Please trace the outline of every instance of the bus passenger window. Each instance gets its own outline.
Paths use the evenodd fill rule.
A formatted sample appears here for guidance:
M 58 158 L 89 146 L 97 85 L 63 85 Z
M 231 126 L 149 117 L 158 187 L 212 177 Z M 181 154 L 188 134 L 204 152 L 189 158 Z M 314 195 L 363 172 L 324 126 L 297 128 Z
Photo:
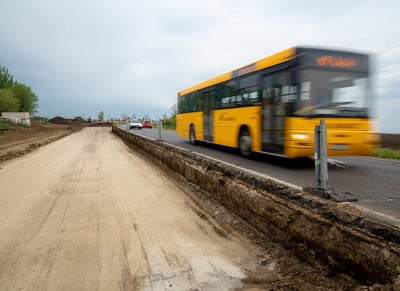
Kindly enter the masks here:
M 279 97 L 281 94 L 281 87 L 279 86 L 280 87 L 276 87 L 272 88 L 275 90 L 273 91 L 274 97 Z
M 310 92 L 311 86 L 311 82 L 302 82 L 301 85 L 301 91 L 300 100 L 306 100 L 310 99 Z
M 226 84 L 225 84 L 223 88 L 223 96 L 226 97 L 230 97 L 235 95 L 236 93 L 235 87 L 235 83 L 234 82 L 230 82 Z
M 297 98 L 297 85 L 294 85 L 290 86 L 290 95 L 289 100 L 291 101 L 295 101 Z
M 230 100 L 232 98 L 228 97 L 225 97 L 221 99 L 221 107 L 225 108 L 229 106 Z
M 190 95 L 190 110 L 191 112 L 199 110 L 199 93 L 197 92 L 195 92 Z
M 249 95 L 249 99 L 254 100 L 258 100 L 258 93 L 256 90 L 255 92 L 251 92 Z
M 282 95 L 281 102 L 284 102 L 285 103 L 289 101 L 289 85 L 285 85 L 287 86 L 283 86 L 282 89 Z
M 204 110 L 204 100 L 201 96 L 199 99 L 199 110 Z

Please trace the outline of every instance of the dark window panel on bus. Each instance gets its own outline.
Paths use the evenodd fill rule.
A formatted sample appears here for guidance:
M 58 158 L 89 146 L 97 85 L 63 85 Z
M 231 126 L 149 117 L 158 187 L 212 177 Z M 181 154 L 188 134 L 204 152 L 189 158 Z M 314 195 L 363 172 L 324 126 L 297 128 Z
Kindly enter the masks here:
M 230 81 L 230 82 L 223 84 L 223 98 L 226 97 L 231 97 L 236 95 L 236 85 L 234 81 Z
M 245 88 L 240 90 L 236 92 L 237 94 L 233 96 L 229 96 L 221 98 L 221 108 L 225 108 L 241 106 L 247 106 L 251 105 L 260 104 L 259 96 L 258 87 L 248 87 L 250 88 Z
M 247 76 L 238 80 L 238 88 L 241 89 L 250 87 L 254 87 L 259 86 L 260 80 L 260 75 L 258 72 L 257 74 L 253 74 L 249 76 Z
M 200 109 L 199 92 L 195 91 L 197 92 L 190 93 L 189 96 L 190 101 L 189 102 L 189 111 L 192 112 L 198 111 L 203 109 L 201 107 Z

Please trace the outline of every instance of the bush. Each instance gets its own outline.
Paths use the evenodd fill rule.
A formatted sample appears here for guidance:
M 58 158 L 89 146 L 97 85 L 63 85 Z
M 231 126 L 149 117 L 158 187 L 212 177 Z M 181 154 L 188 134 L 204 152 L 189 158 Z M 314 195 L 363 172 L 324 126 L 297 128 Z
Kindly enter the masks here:
M 163 121 L 163 127 L 164 129 L 168 129 L 175 130 L 176 128 L 176 119 L 173 115 L 173 117 L 167 118 L 166 117 Z
M 377 148 L 374 152 L 373 156 L 374 155 L 376 157 L 388 159 L 400 159 L 400 151 L 388 148 Z

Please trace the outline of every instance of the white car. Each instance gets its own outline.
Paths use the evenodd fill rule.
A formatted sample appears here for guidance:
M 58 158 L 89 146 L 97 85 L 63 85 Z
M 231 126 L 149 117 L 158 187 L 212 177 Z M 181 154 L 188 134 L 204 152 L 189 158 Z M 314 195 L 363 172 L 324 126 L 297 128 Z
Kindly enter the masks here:
M 132 120 L 129 124 L 129 129 L 138 129 L 142 130 L 142 124 L 140 120 Z

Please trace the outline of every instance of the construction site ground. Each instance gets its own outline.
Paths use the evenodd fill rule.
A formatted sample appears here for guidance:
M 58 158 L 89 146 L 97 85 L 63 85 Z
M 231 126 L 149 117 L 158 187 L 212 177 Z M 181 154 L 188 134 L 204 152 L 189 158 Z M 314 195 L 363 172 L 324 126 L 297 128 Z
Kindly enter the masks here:
M 252 227 L 219 205 L 210 203 L 199 204 L 190 198 L 192 189 L 182 181 L 172 179 L 156 165 L 128 147 L 106 127 L 83 127 L 79 125 L 40 125 L 6 132 L 0 135 L 0 286 L 6 290 L 232 290 L 392 290 L 390 286 L 379 285 L 365 286 L 350 276 L 328 267 L 320 262 L 296 256 L 292 251 L 261 235 Z

